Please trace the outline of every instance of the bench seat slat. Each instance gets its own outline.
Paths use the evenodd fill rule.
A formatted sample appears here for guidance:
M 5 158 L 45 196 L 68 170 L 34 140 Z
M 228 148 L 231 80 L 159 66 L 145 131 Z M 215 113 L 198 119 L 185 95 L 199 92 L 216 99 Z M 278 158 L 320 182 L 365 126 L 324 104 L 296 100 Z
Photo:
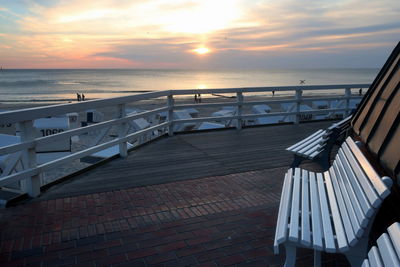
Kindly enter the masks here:
M 299 155 L 306 153 L 311 148 L 320 146 L 319 145 L 322 137 L 318 136 L 313 139 L 309 141 L 298 147 L 295 150 L 291 151 L 296 154 L 301 154 Z
M 398 257 L 390 239 L 388 234 L 384 233 L 377 239 L 377 243 L 382 260 L 385 266 L 400 266 L 400 263 Z
M 343 198 L 345 201 L 346 209 L 347 209 L 354 232 L 357 238 L 359 238 L 362 236 L 363 232 L 361 217 L 360 217 L 362 213 L 361 209 L 359 206 L 352 193 L 348 188 L 345 179 L 344 181 L 344 177 L 339 175 L 338 178 L 342 182 L 339 182 L 339 187 L 340 186 Z M 336 172 L 339 173 L 341 172 L 340 167 L 341 169 L 341 165 L 339 165 L 339 160 L 336 160 L 333 166 Z
M 341 162 L 344 167 L 346 170 L 347 177 L 349 182 L 351 185 L 363 213 L 363 215 L 369 218 L 371 217 L 374 211 L 374 209 L 370 204 L 361 187 L 351 165 L 350 166 L 349 161 L 344 150 L 344 148 L 339 156 L 341 158 Z M 363 225 L 364 228 L 367 225 Z
M 398 223 L 394 223 L 388 228 L 388 232 L 392 241 L 394 248 L 396 251 L 398 257 L 400 258 L 400 224 Z
M 317 156 L 321 154 L 321 152 L 323 151 L 319 150 L 317 151 L 316 151 L 311 154 L 310 154 L 308 158 L 312 160 L 317 157 Z
M 320 138 L 323 134 L 323 130 L 320 130 L 318 131 L 309 137 L 304 140 L 302 140 L 299 142 L 295 144 L 291 147 L 290 146 L 287 150 L 294 152 L 295 152 L 310 144 L 311 143 L 313 143 Z
M 310 173 L 309 177 L 310 183 L 310 194 L 311 208 L 312 226 L 313 248 L 318 250 L 322 250 L 323 248 L 322 238 L 323 238 L 322 234 L 323 234 L 322 230 L 321 221 L 321 216 L 319 204 L 320 203 L 318 195 L 315 173 L 311 172 Z
M 349 218 L 348 212 L 346 208 L 342 194 L 341 194 L 336 175 L 336 174 L 332 167 L 329 171 L 330 175 L 332 179 L 331 180 L 333 185 L 334 191 L 336 197 L 340 212 L 340 217 L 343 222 L 343 224 L 345 231 L 347 239 L 348 244 L 351 246 L 355 245 L 357 241 L 355 237 L 355 235 L 351 222 Z
M 348 161 L 348 164 L 352 166 L 352 170 L 354 171 L 355 176 L 359 182 L 364 192 L 368 199 L 370 204 L 375 208 L 379 207 L 382 202 L 382 201 L 377 194 L 374 189 L 372 184 L 369 181 L 369 180 L 356 161 L 355 157 L 354 156 L 351 152 L 347 143 L 343 143 L 342 147 Z M 372 215 L 367 213 L 367 216 L 369 217 Z
M 301 145 L 318 135 L 322 133 L 325 130 L 320 129 L 314 133 L 301 141 L 297 143 L 286 149 L 286 150 L 293 151 L 296 147 Z
M 368 253 L 368 258 L 371 266 L 378 267 L 384 267 L 384 266 L 380 257 L 379 252 L 376 246 L 373 246 Z
M 326 171 L 324 174 L 327 192 L 331 209 L 332 215 L 332 220 L 333 220 L 336 237 L 337 242 L 339 251 L 343 252 L 347 250 L 348 244 L 346 238 L 345 232 L 343 226 L 342 221 L 340 218 L 340 213 L 336 199 L 332 183 L 331 178 L 329 171 Z
M 362 267 L 370 267 L 369 260 L 367 259 L 365 259 L 362 264 Z
M 333 253 L 337 250 L 336 249 L 331 221 L 328 204 L 327 201 L 327 195 L 324 182 L 323 175 L 322 173 L 318 173 L 317 176 L 318 190 L 320 203 L 322 222 L 324 235 L 325 247 L 325 251 Z
M 289 240 L 293 241 L 297 241 L 299 238 L 299 219 L 300 205 L 300 201 L 301 177 L 300 179 L 301 170 L 297 167 L 294 172 L 294 181 L 292 199 L 291 208 L 290 223 Z
M 362 231 L 361 227 L 359 223 L 353 207 L 350 199 L 343 183 L 340 172 L 337 165 L 337 164 L 336 160 L 333 165 L 334 170 L 336 174 L 337 180 L 338 178 L 339 189 L 341 192 L 344 202 L 346 211 L 347 211 L 354 233 L 356 236 L 358 238 L 362 236 Z
M 348 176 L 348 171 L 352 171 L 346 169 L 345 164 L 342 160 L 342 151 L 340 151 L 337 158 L 336 162 L 339 170 L 341 174 L 340 178 L 342 179 L 343 185 L 344 185 L 346 189 L 345 190 L 350 200 L 350 205 L 352 206 L 356 216 L 358 222 L 361 227 L 364 228 L 367 226 L 368 222 L 368 218 L 366 217 L 364 212 L 359 202 L 358 196 L 355 192 L 351 182 Z
M 311 244 L 311 233 L 310 224 L 309 193 L 309 178 L 308 180 L 309 172 L 306 170 L 302 170 L 302 194 L 301 221 L 301 243 L 306 246 L 312 245 Z
M 279 244 L 285 240 L 287 232 L 288 226 L 288 222 L 290 210 L 291 197 L 292 193 L 292 184 L 293 180 L 292 175 L 292 169 L 289 169 L 285 176 L 283 187 L 283 190 L 281 196 L 279 211 L 277 222 L 274 245 L 274 250 L 277 254 L 279 250 Z
M 319 148 L 322 137 L 317 138 L 319 139 L 314 140 L 314 142 L 309 144 L 306 146 L 295 152 L 295 153 L 300 154 L 307 154 L 307 155 L 311 153 Z
M 379 196 L 383 198 L 387 197 L 390 193 L 390 191 L 387 187 L 383 182 L 369 162 L 366 158 L 356 146 L 357 146 L 354 141 L 350 138 L 346 138 L 346 142 L 349 146 L 353 152 L 360 165 L 362 165 L 364 170 L 366 174 L 374 185 L 374 187 L 377 191 Z

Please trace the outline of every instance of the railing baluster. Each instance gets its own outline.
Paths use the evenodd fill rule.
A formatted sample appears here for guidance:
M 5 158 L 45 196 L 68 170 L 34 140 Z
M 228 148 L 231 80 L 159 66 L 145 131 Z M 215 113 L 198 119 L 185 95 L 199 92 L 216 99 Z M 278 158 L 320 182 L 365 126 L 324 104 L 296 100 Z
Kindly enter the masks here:
M 238 118 L 236 122 L 236 127 L 238 130 L 242 129 L 242 117 L 241 119 L 242 113 L 243 95 L 244 94 L 240 91 L 238 92 L 237 93 L 237 112 Z
M 119 143 L 119 151 L 120 157 L 124 158 L 127 157 L 128 154 L 127 149 L 127 143 L 126 141 Z M 118 127 L 118 137 L 121 138 L 125 137 L 127 132 L 127 123 L 121 123 Z M 118 118 L 122 118 L 126 116 L 126 105 L 124 104 L 119 104 L 118 107 Z
M 351 92 L 351 88 L 345 88 L 345 101 L 346 105 L 345 103 L 346 112 L 345 110 L 346 117 L 349 116 L 350 112 L 350 102 Z
M 170 123 L 168 129 L 168 134 L 169 136 L 173 136 L 174 132 L 174 122 L 173 118 L 174 106 L 174 99 L 172 94 L 170 95 L 168 95 L 168 112 L 167 121 Z
M 40 173 L 33 176 L 21 182 L 21 189 L 26 192 L 32 197 L 36 197 L 40 195 Z M 36 130 L 33 125 L 33 121 L 24 121 L 20 123 L 21 137 L 21 142 L 31 141 L 35 139 L 36 135 Z M 24 164 L 27 168 L 37 168 L 36 150 L 35 146 L 32 148 L 30 148 L 24 151 L 24 155 L 22 157 Z
M 295 124 L 299 124 L 300 118 L 300 107 L 302 99 L 302 90 L 300 89 L 296 89 L 295 97 L 296 101 L 295 103 L 296 113 L 294 122 Z

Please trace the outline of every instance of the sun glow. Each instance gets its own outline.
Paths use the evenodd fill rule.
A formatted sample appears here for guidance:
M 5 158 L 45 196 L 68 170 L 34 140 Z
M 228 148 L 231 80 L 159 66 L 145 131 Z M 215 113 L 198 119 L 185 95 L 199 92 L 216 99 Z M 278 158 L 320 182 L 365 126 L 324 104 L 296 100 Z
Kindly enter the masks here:
M 209 49 L 205 47 L 199 47 L 199 48 L 192 50 L 198 54 L 206 54 L 210 52 L 210 49 Z

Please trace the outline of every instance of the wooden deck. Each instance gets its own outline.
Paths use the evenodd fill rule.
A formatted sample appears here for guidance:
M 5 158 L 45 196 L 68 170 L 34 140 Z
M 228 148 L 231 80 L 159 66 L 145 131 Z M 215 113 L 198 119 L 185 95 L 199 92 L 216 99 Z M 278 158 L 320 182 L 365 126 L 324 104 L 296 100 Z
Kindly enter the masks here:
M 36 201 L 81 195 L 91 193 L 96 193 L 148 185 L 159 184 L 175 181 L 239 173 L 249 171 L 289 166 L 293 158 L 291 154 L 285 151 L 287 147 L 307 136 L 318 129 L 322 129 L 331 125 L 332 121 L 305 123 L 298 125 L 285 125 L 248 128 L 238 131 L 234 129 L 199 133 L 179 134 L 172 137 L 165 137 L 130 152 L 126 159 L 118 158 L 94 169 L 48 189 Z
M 293 158 L 284 148 L 320 128 L 325 128 L 333 122 L 318 122 L 298 125 L 287 125 L 253 128 L 240 131 L 232 130 L 178 135 L 161 139 L 131 152 L 127 159 L 116 159 L 47 190 L 40 197 L 0 211 L 0 266 L 201 266 L 283 266 L 286 254 L 273 255 L 272 246 L 284 174 Z M 349 266 L 343 255 L 322 253 L 323 266 Z M 300 249 L 297 255 L 297 266 L 311 266 L 313 262 L 313 251 Z M 306 163 L 306 169 L 315 168 L 315 164 Z

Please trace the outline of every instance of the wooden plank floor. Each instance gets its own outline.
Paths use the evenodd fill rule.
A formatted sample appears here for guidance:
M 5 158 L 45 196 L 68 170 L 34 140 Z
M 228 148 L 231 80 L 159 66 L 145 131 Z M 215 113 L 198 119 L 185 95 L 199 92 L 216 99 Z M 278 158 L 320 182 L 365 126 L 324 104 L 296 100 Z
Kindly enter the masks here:
M 234 130 L 226 130 L 200 133 L 180 134 L 170 137 L 165 137 L 130 152 L 126 159 L 118 158 L 94 169 L 48 189 L 36 200 L 50 199 L 129 188 L 133 187 L 164 183 L 174 181 L 237 173 L 254 170 L 266 169 L 289 166 L 292 160 L 292 155 L 284 150 L 285 148 L 309 135 L 318 129 L 323 129 L 334 123 L 331 121 L 305 123 L 298 125 L 291 125 L 269 126 L 253 128 L 247 128 L 240 131 Z

